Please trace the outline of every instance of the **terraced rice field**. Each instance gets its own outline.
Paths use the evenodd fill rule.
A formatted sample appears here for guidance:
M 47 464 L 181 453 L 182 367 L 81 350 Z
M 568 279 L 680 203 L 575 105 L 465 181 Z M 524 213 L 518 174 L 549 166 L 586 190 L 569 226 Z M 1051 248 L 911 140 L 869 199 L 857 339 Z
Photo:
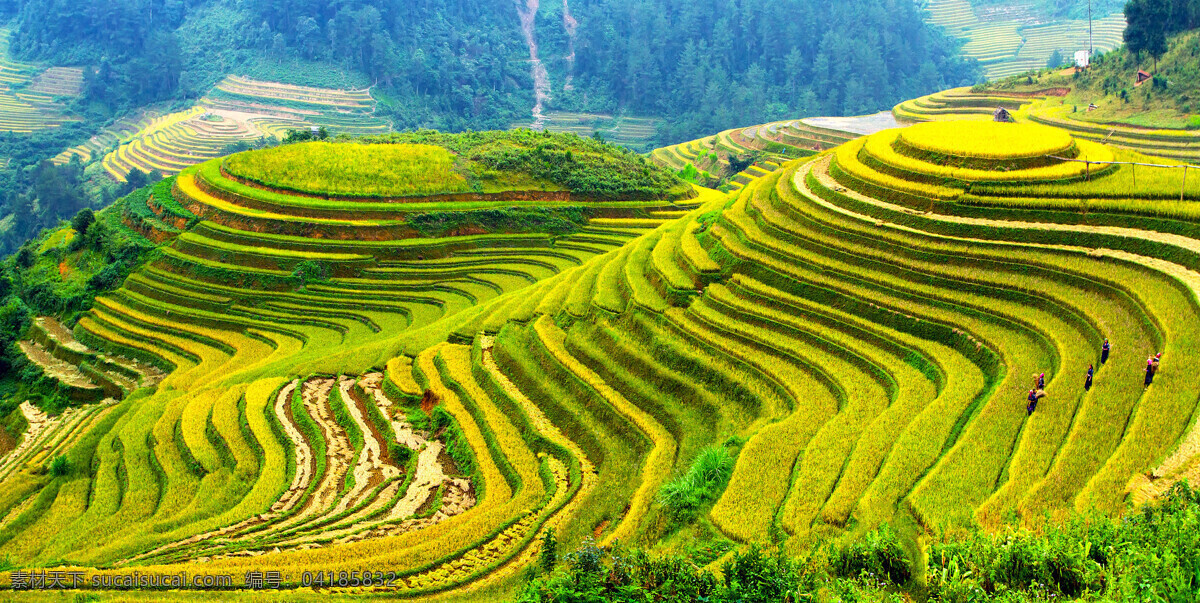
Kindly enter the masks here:
M 623 116 L 615 117 L 611 115 L 560 111 L 549 111 L 544 114 L 544 129 L 553 132 L 567 132 L 589 137 L 598 132 L 608 141 L 640 151 L 648 150 L 654 139 L 660 119 Z M 509 128 L 528 128 L 533 125 L 528 122 L 514 122 Z
M 1128 126 L 1090 122 L 1075 119 L 1076 107 L 1065 105 L 1059 97 L 1066 89 L 1024 93 L 1013 93 L 989 91 L 974 93 L 965 87 L 940 92 L 898 104 L 893 110 L 894 117 L 905 123 L 948 120 L 991 120 L 997 106 L 1010 110 L 1015 120 L 1052 126 L 1069 131 L 1075 138 L 1106 143 L 1140 153 L 1170 160 L 1195 163 L 1200 157 L 1200 133 L 1184 130 L 1157 130 Z M 1147 160 L 1151 163 L 1165 163 L 1160 160 Z
M 987 78 L 993 80 L 1043 68 L 1056 50 L 1069 62 L 1075 51 L 1089 49 L 1088 20 L 1048 20 L 1032 6 L 1017 1 L 1000 6 L 973 6 L 966 0 L 930 0 L 925 4 L 930 24 L 942 26 L 948 34 L 964 41 L 962 55 L 979 61 Z M 1125 27 L 1124 14 L 1118 13 L 1096 18 L 1092 24 L 1092 47 L 1098 52 L 1105 52 L 1123 44 L 1122 35 Z
M 78 96 L 82 87 L 82 69 L 69 67 L 56 67 L 46 68 L 12 60 L 9 55 L 9 45 L 10 29 L 0 29 L 0 131 L 19 133 L 29 133 L 39 130 L 56 127 L 77 119 L 66 114 L 64 106 L 59 102 L 63 97 Z
M 506 296 L 582 266 L 697 206 L 663 201 L 594 203 L 596 218 L 574 235 L 484 234 L 423 238 L 413 235 L 409 217 L 446 207 L 446 200 L 393 204 L 350 199 L 320 200 L 240 185 L 218 170 L 193 168 L 115 206 L 128 230 L 165 243 L 160 257 L 132 275 L 117 293 L 100 298 L 72 333 L 51 319 L 39 319 L 33 340 L 22 343 L 28 357 L 93 403 L 50 420 L 26 408 L 31 428 L 19 448 L 0 463 L 3 555 L 22 559 L 65 558 L 114 573 L 204 562 L 209 572 L 278 562 L 280 568 L 389 568 L 388 589 L 413 594 L 503 578 L 531 559 L 541 527 L 561 524 L 578 512 L 597 482 L 587 455 L 526 398 L 466 334 L 487 319 L 476 310 L 504 296 L 509 310 L 534 313 L 526 297 Z M 297 288 L 292 270 L 302 262 L 320 262 L 329 276 Z M 38 469 L 61 454 L 83 471 L 57 480 Z M 405 356 L 406 338 L 455 340 Z M 480 209 L 530 203 L 498 194 L 475 202 Z M 274 234 L 284 222 L 310 236 Z M 131 521 L 154 528 L 131 533 Z M 85 505 L 78 496 L 85 488 L 93 494 Z M 90 431 L 76 427 L 93 414 Z M 63 441 L 69 429 L 83 432 Z
M 104 151 L 102 162 L 107 175 L 122 183 L 132 169 L 172 176 L 190 166 L 227 153 L 226 148 L 237 143 L 250 143 L 269 138 L 282 139 L 290 129 L 326 128 L 333 135 L 342 133 L 356 135 L 385 133 L 391 128 L 385 120 L 374 115 L 375 103 L 368 90 L 342 90 L 302 87 L 229 76 L 203 97 L 191 109 L 140 121 L 133 133 L 128 132 L 127 124 L 122 124 L 88 143 L 65 152 L 55 159 L 61 163 L 70 160 L 71 155 L 78 155 L 85 161 Z
M 132 140 L 141 130 L 150 126 L 152 122 L 161 117 L 157 112 L 143 111 L 120 118 L 83 144 L 64 150 L 50 160 L 59 165 L 70 162 L 74 156 L 78 156 L 81 162 L 86 164 L 94 159 L 101 158 L 112 149 Z
M 715 185 L 719 181 L 725 181 L 724 188 L 731 190 L 738 189 L 755 179 L 773 171 L 789 158 L 808 156 L 820 151 L 831 148 L 856 137 L 856 133 L 830 126 L 812 125 L 803 120 L 791 120 L 725 131 L 709 137 L 657 149 L 650 153 L 650 159 L 657 164 L 678 171 L 683 170 L 689 165 L 710 175 L 709 184 Z M 748 167 L 735 173 L 730 168 L 731 160 L 753 155 L 757 154 L 760 158 Z
M 95 349 L 153 361 L 169 372 L 156 392 L 134 392 L 135 403 L 93 405 L 51 421 L 28 413 L 34 442 L 0 462 L 0 552 L 21 564 L 60 559 L 102 574 L 195 570 L 240 575 L 264 567 L 279 568 L 298 587 L 304 572 L 387 568 L 382 592 L 412 596 L 452 589 L 475 589 L 512 579 L 537 555 L 537 534 L 553 525 L 564 542 L 641 543 L 656 536 L 659 489 L 709 444 L 742 437 L 732 478 L 707 518 L 723 535 L 739 543 L 779 541 L 798 553 L 814 538 L 861 533 L 888 522 L 916 550 L 920 536 L 1017 520 L 1032 527 L 1089 508 L 1116 515 L 1180 478 L 1200 476 L 1193 367 L 1200 358 L 1200 235 L 1190 208 L 1123 191 L 1102 202 L 1096 196 L 1125 180 L 1120 168 L 1098 168 L 1042 156 L 1119 157 L 1124 151 L 1028 125 L 1011 125 L 1022 148 L 953 146 L 1000 125 L 964 123 L 879 132 L 785 164 L 726 195 L 709 190 L 686 206 L 643 208 L 644 216 L 596 217 L 580 233 L 557 239 L 527 234 L 398 239 L 404 216 L 365 204 L 355 214 L 305 198 L 236 188 L 202 164 L 141 201 L 155 217 L 133 225 L 146 232 L 199 218 L 150 264 L 81 320 L 74 335 Z M 330 265 L 329 280 L 296 288 L 291 269 L 307 259 Z M 29 470 L 58 451 L 88 470 L 57 477 Z M 277 225 L 300 221 L 320 224 L 319 235 L 277 234 Z M 761 128 L 712 138 L 713 148 L 763 137 Z M 1144 358 L 1159 351 L 1163 362 L 1152 385 L 1143 386 Z M 1045 372 L 1045 397 L 1028 413 L 1025 392 Z M 1082 387 L 1088 364 L 1098 367 L 1093 388 Z M 1105 364 L 1098 357 L 1105 338 L 1114 352 Z

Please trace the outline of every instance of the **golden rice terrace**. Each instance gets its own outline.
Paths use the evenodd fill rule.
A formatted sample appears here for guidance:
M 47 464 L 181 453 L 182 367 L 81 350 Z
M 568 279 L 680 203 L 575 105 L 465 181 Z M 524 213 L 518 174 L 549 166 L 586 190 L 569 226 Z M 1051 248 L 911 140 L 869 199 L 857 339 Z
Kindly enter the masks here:
M 539 553 L 539 534 L 554 526 L 562 542 L 654 544 L 663 534 L 662 486 L 686 471 L 703 448 L 726 441 L 737 456 L 731 478 L 705 517 L 723 537 L 740 544 L 779 542 L 796 554 L 818 539 L 859 535 L 888 523 L 918 555 L 925 536 L 1015 522 L 1035 528 L 1090 508 L 1114 516 L 1199 473 L 1196 366 L 1200 363 L 1200 231 L 1195 226 L 1200 174 L 1127 165 L 1158 161 L 1047 125 L 952 121 L 882 131 L 865 137 L 767 126 L 757 136 L 794 132 L 837 147 L 757 173 L 729 195 L 686 185 L 643 159 L 597 143 L 533 133 L 452 136 L 417 133 L 374 143 L 311 143 L 210 160 L 106 210 L 103 220 L 159 244 L 151 259 L 68 328 L 53 318 L 38 320 L 24 346 L 29 359 L 60 378 L 82 403 L 53 418 L 23 406 L 31 428 L 14 450 L 0 458 L 0 556 L 21 568 L 60 562 L 95 576 L 183 572 L 242 576 L 265 567 L 282 572 L 284 588 L 304 587 L 311 572 L 380 570 L 385 583 L 351 589 L 411 597 L 489 588 L 515 580 Z M 1161 364 L 1147 387 L 1146 358 L 1158 353 Z

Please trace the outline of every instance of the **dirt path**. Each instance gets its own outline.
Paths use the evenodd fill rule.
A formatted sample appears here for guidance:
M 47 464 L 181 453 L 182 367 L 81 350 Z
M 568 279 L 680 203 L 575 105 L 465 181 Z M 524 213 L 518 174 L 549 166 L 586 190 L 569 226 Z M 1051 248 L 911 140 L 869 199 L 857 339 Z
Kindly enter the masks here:
M 68 330 L 56 319 L 52 317 L 38 317 L 34 319 L 35 325 L 41 329 L 57 343 L 74 352 L 86 354 L 92 352 L 92 350 L 75 339 L 72 333 Z
M 262 119 L 286 119 L 293 120 L 298 119 L 293 117 L 282 117 L 268 114 L 213 107 L 206 107 L 207 112 L 239 124 L 246 130 L 246 136 L 236 135 L 228 135 L 232 142 L 234 139 L 258 138 L 269 135 L 258 127 L 254 120 Z M 188 120 L 188 122 L 200 121 L 199 117 Z
M 19 347 L 28 360 L 41 368 L 46 375 L 68 386 L 80 389 L 93 390 L 99 390 L 99 386 L 72 364 L 53 356 L 39 343 L 28 340 L 18 342 Z
M 1168 275 L 1183 283 L 1200 304 L 1200 273 L 1182 265 L 1155 258 L 1112 249 L 1092 249 L 1078 246 L 1023 243 L 941 235 L 879 220 L 832 204 L 815 194 L 807 185 L 806 176 L 811 172 L 821 184 L 855 200 L 889 210 L 920 216 L 940 222 L 1046 231 L 1101 233 L 1162 243 L 1200 253 L 1200 241 L 1179 235 L 1121 227 L 1058 224 L 973 218 L 928 213 L 885 202 L 842 187 L 827 173 L 832 155 L 827 155 L 799 167 L 793 178 L 793 185 L 800 194 L 821 207 L 861 221 L 895 229 L 949 240 L 1076 251 L 1095 257 L 1109 257 L 1141 265 Z M 1176 482 L 1186 478 L 1193 484 L 1200 480 L 1200 421 L 1193 420 L 1193 425 L 1184 436 L 1178 448 L 1157 467 L 1148 473 L 1133 475 L 1127 488 L 1136 505 L 1162 494 Z
M 430 527 L 473 508 L 478 503 L 470 480 L 448 475 L 444 466 L 445 446 L 441 441 L 427 441 L 425 433 L 415 431 L 382 390 L 383 373 L 371 373 L 356 379 L 313 379 L 303 383 L 296 380 L 284 386 L 276 396 L 274 409 L 296 454 L 296 472 L 287 490 L 269 511 L 228 526 L 164 545 L 121 563 L 179 554 L 198 561 L 229 557 L 252 557 L 283 550 L 301 550 L 402 534 Z M 382 460 L 386 450 L 361 405 L 373 403 L 388 417 L 396 433 L 396 442 L 416 452 L 415 472 L 410 480 L 403 479 L 401 468 Z M 290 401 L 298 387 L 306 410 L 320 426 L 327 445 L 327 473 L 313 487 L 315 464 L 314 452 L 290 413 Z M 355 421 L 364 432 L 364 450 L 354 459 L 344 432 L 335 422 L 327 399 L 337 386 Z M 501 535 L 489 553 L 498 554 L 523 538 L 521 530 L 533 525 L 533 514 Z M 552 471 L 559 485 L 556 502 L 569 491 L 569 470 L 556 459 L 551 459 Z M 348 471 L 355 471 L 358 484 L 350 493 L 335 499 Z M 355 402 L 350 393 L 356 383 L 364 390 L 367 399 Z M 591 465 L 582 457 L 589 489 L 596 479 Z M 221 547 L 237 547 L 239 543 L 251 544 L 255 548 L 219 554 Z M 304 509 L 295 515 L 273 523 L 303 503 Z M 313 496 L 306 502 L 301 502 L 305 490 L 314 487 Z M 434 496 L 440 497 L 436 507 L 432 506 Z M 340 514 L 346 516 L 324 523 Z
M 297 505 L 314 478 L 315 460 L 311 446 L 299 430 L 290 411 L 291 401 L 294 391 L 299 385 L 299 380 L 294 380 L 284 387 L 277 396 L 275 407 L 275 413 L 283 427 L 285 434 L 292 444 L 296 454 L 294 479 L 286 492 L 271 508 L 271 512 L 278 515 L 287 512 Z
M 385 417 L 389 417 L 392 426 L 397 438 L 397 442 L 415 451 L 420 449 L 425 443 L 425 438 L 415 433 L 411 425 L 402 415 L 398 418 L 392 416 L 391 410 L 393 403 L 384 393 L 381 385 L 384 378 L 383 373 L 372 373 L 365 376 L 360 380 L 360 384 L 368 394 L 372 395 Z

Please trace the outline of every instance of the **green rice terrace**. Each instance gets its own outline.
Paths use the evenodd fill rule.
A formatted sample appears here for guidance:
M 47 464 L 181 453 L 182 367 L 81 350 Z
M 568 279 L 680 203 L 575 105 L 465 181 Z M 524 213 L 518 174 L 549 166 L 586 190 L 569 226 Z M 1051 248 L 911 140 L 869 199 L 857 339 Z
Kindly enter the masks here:
M 1090 27 L 1086 17 L 1077 19 L 1053 18 L 1046 13 L 1047 7 L 1030 1 L 988 2 L 961 0 L 927 0 L 923 3 L 929 23 L 943 27 L 947 34 L 963 41 L 962 53 L 965 57 L 977 60 L 987 78 L 993 80 L 1044 68 L 1056 51 L 1063 62 L 1069 62 L 1076 51 L 1093 48 L 1102 53 L 1121 46 L 1126 23 L 1124 15 L 1119 11 L 1109 15 L 1095 14 Z
M 841 584 L 822 575 L 861 581 L 863 601 L 1187 600 L 1196 560 L 1167 539 L 1135 546 L 1121 540 L 1143 525 L 1157 526 L 1154 507 L 1107 522 L 1167 496 L 1161 514 L 1191 495 L 1178 482 L 1200 478 L 1196 366 L 1200 363 L 1200 176 L 1182 184 L 1183 169 L 1130 166 L 1153 162 L 1136 150 L 1043 124 L 940 120 L 866 135 L 785 121 L 654 152 L 669 167 L 585 137 L 523 132 L 389 134 L 355 142 L 300 143 L 200 162 L 177 176 L 132 193 L 94 217 L 48 232 L 4 265 L 30 306 L 55 310 L 33 319 L 20 342 L 25 396 L 12 402 L 3 426 L 24 425 L 0 455 L 0 567 L 72 569 L 110 585 L 135 574 L 232 575 L 234 589 L 250 588 L 248 571 L 277 570 L 285 591 L 269 600 L 306 600 L 314 592 L 450 599 L 507 600 L 529 578 L 554 565 L 556 541 L 568 572 L 583 573 L 616 545 L 684 556 L 677 565 L 649 566 L 639 555 L 608 561 L 592 601 L 615 597 L 622 580 L 653 586 L 666 600 L 699 600 L 735 587 L 740 564 L 762 561 L 752 544 L 802 559 L 790 593 L 718 600 L 846 601 Z M 681 182 L 672 172 L 715 154 L 714 165 L 739 150 L 772 145 L 778 163 L 724 193 Z M 1034 534 L 1070 527 L 1088 535 L 1088 541 L 1051 541 L 1021 576 L 996 573 Z M 381 571 L 373 583 L 321 583 L 329 572 Z M 702 567 L 725 573 L 726 590 L 697 576 L 694 582 L 666 580 Z M 553 597 L 556 582 L 534 582 L 524 600 L 585 600 Z M 1176 533 L 1196 547 L 1194 504 Z M 1153 566 L 1137 565 L 1135 552 L 1162 546 Z M 0 589 L 16 587 L 10 572 L 0 572 Z M 1147 587 L 1143 577 L 1172 575 Z
M 45 67 L 12 60 L 9 54 L 9 39 L 11 32 L 6 28 L 0 28 L 0 132 L 23 134 L 60 126 L 65 123 L 78 119 L 67 114 L 63 101 L 79 95 L 82 89 L 83 77 L 82 69 L 75 67 Z
M 391 130 L 390 123 L 374 114 L 376 103 L 368 90 L 346 90 L 289 85 L 231 75 L 219 82 L 193 106 L 185 110 L 160 115 L 148 112 L 120 119 L 83 144 L 65 150 L 53 159 L 63 165 L 76 155 L 84 162 L 99 161 L 108 177 L 122 183 L 133 169 L 171 176 L 200 162 L 227 154 L 232 145 L 253 145 L 262 141 L 283 139 L 288 131 L 322 127 L 336 134 L 359 135 L 383 134 Z
M 541 127 L 546 130 L 558 133 L 573 133 L 583 136 L 590 136 L 599 133 L 605 140 L 641 151 L 648 151 L 652 149 L 657 127 L 663 120 L 655 118 L 624 116 L 615 116 L 607 114 L 584 113 L 565 111 L 547 111 L 543 116 Z M 537 127 L 539 123 L 527 120 L 511 123 L 512 129 Z

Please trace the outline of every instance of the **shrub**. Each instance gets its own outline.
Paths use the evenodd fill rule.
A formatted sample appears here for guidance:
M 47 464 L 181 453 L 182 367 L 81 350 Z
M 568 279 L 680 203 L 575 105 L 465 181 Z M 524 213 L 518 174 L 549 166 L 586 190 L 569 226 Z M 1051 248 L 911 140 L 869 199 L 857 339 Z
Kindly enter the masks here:
M 329 278 L 329 266 L 313 260 L 305 260 L 297 264 L 292 274 L 293 278 L 298 282 L 299 288 L 303 289 L 309 284 L 324 281 Z
M 651 557 L 644 552 L 627 550 L 620 547 L 600 547 L 589 541 L 566 557 L 567 562 L 552 574 L 534 579 L 522 589 L 516 600 L 525 603 L 558 601 L 613 601 L 682 603 L 696 601 L 754 603 L 812 601 L 816 590 L 815 575 L 800 562 L 792 561 L 782 554 L 771 556 L 763 554 L 758 548 L 736 553 L 723 567 L 723 580 L 681 556 Z
M 414 451 L 406 446 L 395 442 L 388 443 L 388 452 L 394 463 L 399 466 L 405 466 L 414 455 Z
M 834 553 L 833 564 L 835 573 L 840 576 L 850 578 L 885 578 L 892 583 L 898 585 L 905 584 L 911 576 L 911 569 L 907 558 L 897 538 L 888 525 L 884 524 L 880 529 L 869 533 L 862 539 Z
M 699 182 L 700 177 L 700 173 L 693 163 L 688 163 L 685 167 L 677 172 L 677 175 L 682 179 L 689 182 L 695 183 Z
M 66 456 L 61 455 L 54 458 L 49 467 L 50 474 L 56 477 L 62 477 L 67 475 L 70 470 L 70 463 Z
M 540 554 L 540 565 L 543 571 L 549 572 L 553 570 L 557 563 L 557 542 L 554 527 L 548 527 L 545 532 L 542 539 L 542 548 Z
M 765 556 L 757 546 L 753 546 L 748 552 L 736 555 L 722 566 L 722 571 L 724 578 L 724 600 L 751 603 L 769 603 L 800 600 L 801 571 L 797 563 L 784 555 L 782 550 L 774 557 Z

